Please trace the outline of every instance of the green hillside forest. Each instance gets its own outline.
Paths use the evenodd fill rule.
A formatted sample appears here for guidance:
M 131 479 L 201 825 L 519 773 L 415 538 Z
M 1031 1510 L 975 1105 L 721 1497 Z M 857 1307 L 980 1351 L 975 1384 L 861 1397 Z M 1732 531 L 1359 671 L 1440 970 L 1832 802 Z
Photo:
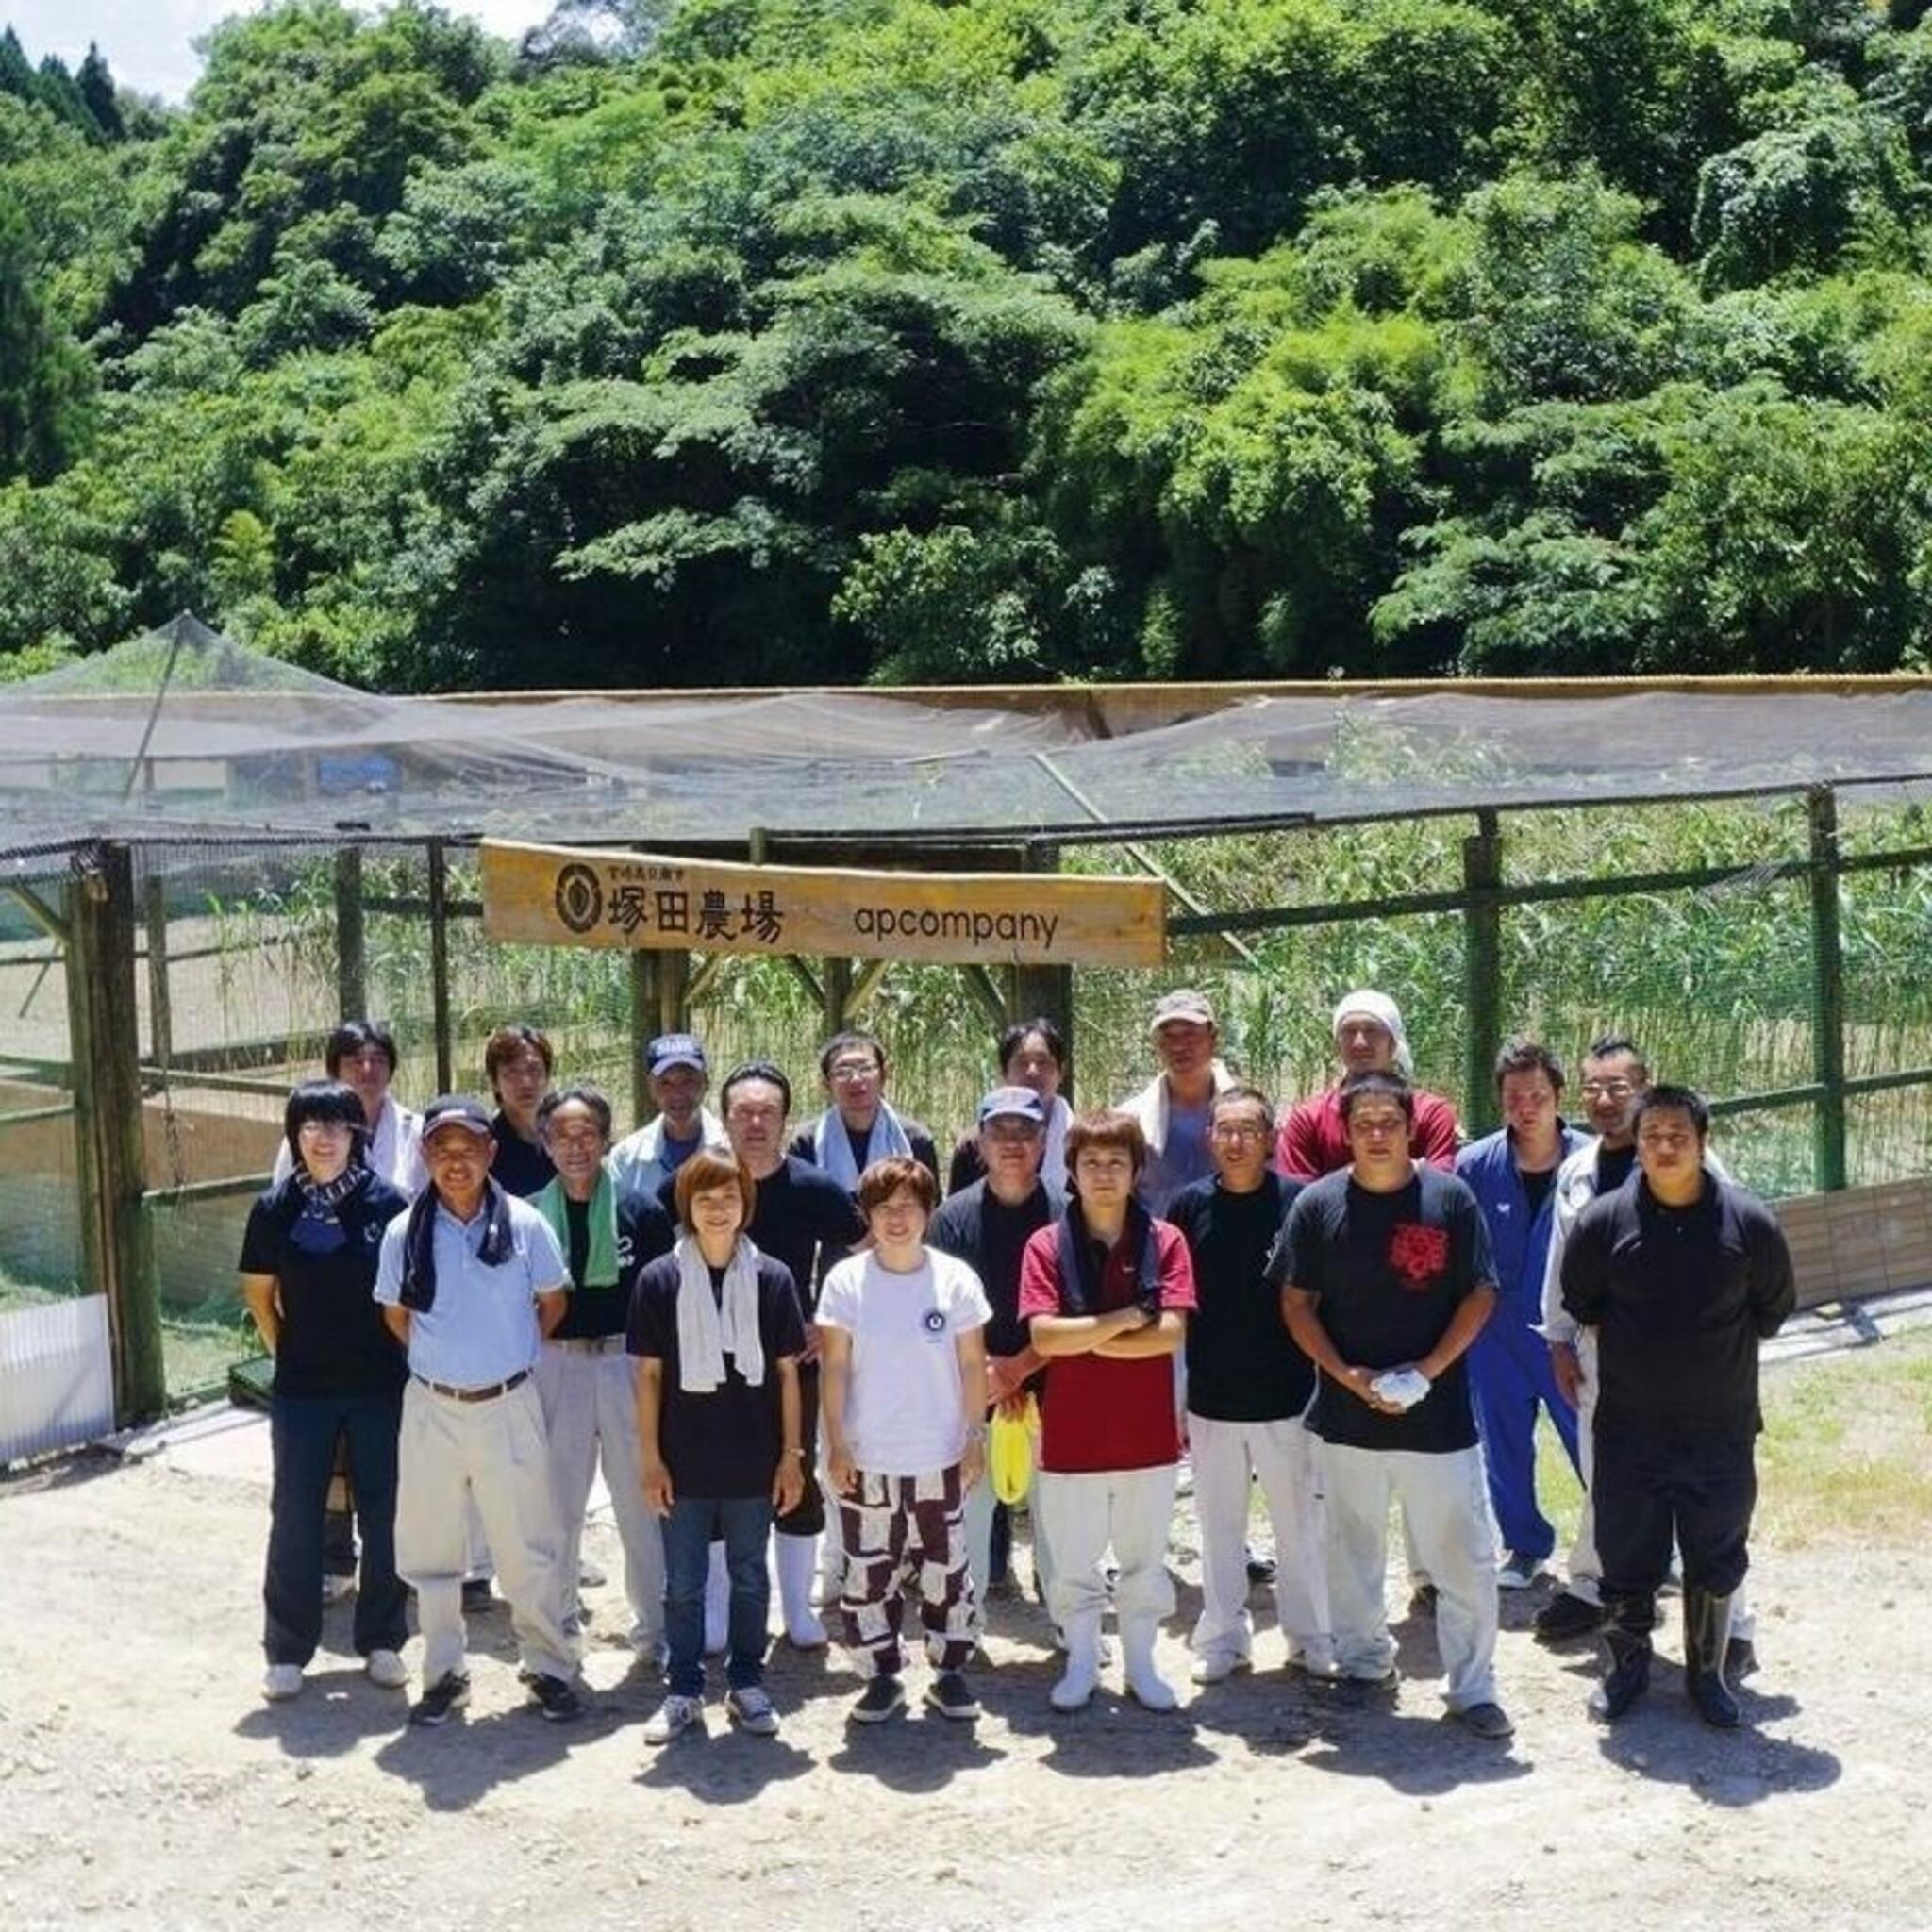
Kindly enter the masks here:
M 192 608 L 260 647 L 348 680 L 386 687 L 1923 669 L 1932 654 L 1932 31 L 1913 0 L 572 0 L 515 46 L 425 5 L 365 15 L 301 0 L 218 28 L 188 104 L 165 108 L 115 86 L 109 44 L 75 72 L 0 38 L 0 668 L 23 675 Z

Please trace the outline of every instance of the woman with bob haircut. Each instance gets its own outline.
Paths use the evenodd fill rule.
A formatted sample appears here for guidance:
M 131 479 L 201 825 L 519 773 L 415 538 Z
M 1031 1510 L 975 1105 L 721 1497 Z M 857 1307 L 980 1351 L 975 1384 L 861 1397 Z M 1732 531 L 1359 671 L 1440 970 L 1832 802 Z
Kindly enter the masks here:
M 979 1614 L 970 1576 L 963 1512 L 965 1493 L 984 1474 L 988 1406 L 984 1329 L 991 1314 L 981 1282 L 967 1263 L 924 1244 L 924 1234 L 937 1201 L 937 1182 L 922 1161 L 901 1155 L 874 1162 L 862 1173 L 856 1195 L 874 1246 L 834 1266 L 821 1291 L 816 1315 L 821 1339 L 823 1411 L 829 1470 L 839 1501 L 845 1568 L 841 1604 L 846 1645 L 867 1684 L 849 1715 L 856 1723 L 881 1723 L 903 1707 L 901 1635 L 907 1598 L 916 1598 L 935 1674 L 924 1694 L 928 1705 L 945 1718 L 966 1721 L 980 1713 L 963 1672 L 978 1642 Z
M 324 1517 L 339 1435 L 347 1439 L 363 1539 L 353 1639 L 372 1681 L 390 1690 L 406 1685 L 404 1588 L 396 1574 L 393 1539 L 402 1393 L 408 1368 L 373 1296 L 382 1234 L 408 1204 L 401 1191 L 369 1168 L 365 1103 L 348 1084 L 328 1078 L 298 1085 L 286 1103 L 284 1128 L 291 1171 L 256 1200 L 249 1214 L 240 1264 L 242 1292 L 275 1367 L 271 1404 L 273 1481 L 264 1591 L 265 1696 L 276 1702 L 296 1696 L 320 1640 L 324 1603 Z
M 713 1539 L 723 1539 L 729 1582 L 726 1714 L 743 1730 L 761 1737 L 776 1733 L 779 1719 L 762 1685 L 770 1597 L 767 1548 L 773 1518 L 798 1505 L 804 1482 L 798 1362 L 806 1339 L 797 1291 L 789 1268 L 761 1253 L 745 1234 L 756 1202 L 756 1182 L 737 1156 L 701 1148 L 678 1168 L 672 1193 L 680 1232 L 673 1252 L 648 1264 L 639 1275 L 631 1304 L 626 1347 L 637 1359 L 638 1423 L 644 1500 L 663 1520 L 668 1695 L 644 1730 L 646 1742 L 664 1743 L 703 1722 L 705 1593 Z

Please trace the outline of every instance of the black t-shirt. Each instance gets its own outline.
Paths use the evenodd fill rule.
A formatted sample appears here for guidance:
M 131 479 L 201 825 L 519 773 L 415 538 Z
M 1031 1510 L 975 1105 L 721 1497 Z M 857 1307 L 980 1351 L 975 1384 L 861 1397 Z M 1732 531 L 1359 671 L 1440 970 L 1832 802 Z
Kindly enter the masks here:
M 492 1177 L 510 1194 L 526 1199 L 541 1191 L 557 1173 L 547 1152 L 541 1145 L 525 1141 L 499 1109 L 491 1120 L 491 1133 L 496 1148 L 491 1170 Z
M 1309 1184 L 1292 1205 L 1270 1276 L 1317 1295 L 1323 1324 L 1344 1362 L 1378 1371 L 1418 1362 L 1434 1348 L 1467 1295 L 1496 1281 L 1486 1227 L 1475 1196 L 1460 1179 L 1425 1166 L 1391 1193 L 1375 1193 L 1357 1184 L 1346 1168 Z M 1374 1410 L 1351 1390 L 1322 1374 L 1310 1421 L 1317 1434 L 1338 1445 L 1441 1454 L 1471 1447 L 1477 1441 L 1470 1399 L 1465 1353 L 1436 1381 L 1425 1398 L 1399 1416 Z
M 1641 1175 L 1586 1206 L 1563 1248 L 1561 1281 L 1564 1307 L 1575 1321 L 1597 1329 L 1599 1383 L 1597 1425 L 1680 1435 L 1753 1436 L 1761 1425 L 1758 1406 L 1758 1342 L 1776 1332 L 1795 1306 L 1795 1284 L 1789 1246 L 1776 1218 L 1753 1194 L 1706 1173 L 1704 1192 L 1692 1206 L 1674 1209 L 1655 1199 Z
M 1629 1146 L 1612 1150 L 1599 1147 L 1596 1158 L 1596 1193 L 1600 1196 L 1613 1192 L 1622 1188 L 1636 1167 L 1636 1148 L 1634 1142 Z
M 1525 1170 L 1518 1167 L 1517 1176 L 1524 1191 L 1529 1209 L 1529 1218 L 1533 1222 L 1541 1209 L 1542 1205 L 1553 1189 L 1557 1169 L 1554 1167 L 1536 1171 Z
M 267 1191 L 250 1208 L 240 1263 L 242 1273 L 275 1277 L 281 1314 L 274 1382 L 275 1394 L 290 1397 L 391 1396 L 399 1392 L 407 1378 L 407 1355 L 390 1332 L 373 1294 L 383 1231 L 409 1204 L 402 1192 L 374 1175 L 335 1209 L 341 1240 L 332 1248 L 324 1246 L 336 1237 L 303 1217 L 299 1191 L 292 1180 Z
M 941 1179 L 939 1158 L 935 1141 L 929 1130 L 913 1119 L 902 1114 L 897 1117 L 909 1144 L 912 1157 L 932 1174 L 936 1182 Z M 798 1130 L 788 1148 L 788 1155 L 809 1165 L 816 1165 L 815 1124 Z M 855 1137 L 848 1125 L 846 1132 L 855 1163 L 862 1174 L 864 1163 L 864 1150 L 870 1137 Z
M 589 1256 L 588 1202 L 580 1214 L 569 1212 L 580 1205 L 566 1202 L 568 1240 L 564 1244 L 573 1288 L 567 1298 L 566 1311 L 552 1339 L 579 1340 L 625 1333 L 635 1282 L 642 1267 L 672 1251 L 676 1229 L 659 1203 L 647 1193 L 620 1191 L 616 1201 L 618 1281 L 612 1286 L 588 1287 L 580 1285 Z
M 853 1200 L 835 1180 L 807 1161 L 789 1156 L 782 1166 L 756 1183 L 756 1204 L 747 1234 L 762 1253 L 783 1263 L 790 1273 L 808 1319 L 816 1306 L 818 1289 L 826 1272 L 866 1235 L 866 1226 Z
M 760 1255 L 758 1285 L 759 1337 L 765 1358 L 765 1379 L 756 1387 L 744 1381 L 733 1354 L 724 1355 L 725 1377 L 720 1388 L 702 1394 L 681 1388 L 676 1318 L 681 1272 L 675 1255 L 651 1261 L 638 1276 L 627 1330 L 627 1352 L 663 1362 L 658 1442 L 677 1498 L 733 1499 L 770 1495 L 783 1442 L 777 1360 L 798 1356 L 805 1346 L 803 1316 L 790 1271 L 769 1256 Z M 721 1292 L 722 1274 L 710 1291 Z
M 946 1182 L 946 1191 L 948 1198 L 962 1192 L 987 1175 L 977 1132 L 970 1131 L 961 1135 L 956 1143 L 951 1157 Z
M 1059 1218 L 1064 1209 L 1064 1196 L 1042 1181 L 1019 1206 L 1008 1206 L 992 1193 L 983 1179 L 943 1201 L 926 1229 L 926 1243 L 967 1263 L 981 1279 L 992 1314 L 984 1335 L 988 1355 L 1005 1357 L 1021 1353 L 1030 1345 L 1030 1324 L 1019 1319 L 1018 1308 L 1022 1255 L 1030 1235 Z
M 1278 1287 L 1268 1279 L 1268 1265 L 1282 1238 L 1284 1220 L 1304 1184 L 1267 1173 L 1259 1189 L 1244 1193 L 1230 1192 L 1215 1178 L 1191 1184 L 1171 1197 L 1165 1217 L 1180 1229 L 1193 1263 L 1197 1307 L 1188 1323 L 1186 1402 L 1190 1412 L 1227 1422 L 1268 1422 L 1299 1416 L 1307 1409 L 1315 1383 L 1315 1368 L 1290 1336 L 1281 1318 Z

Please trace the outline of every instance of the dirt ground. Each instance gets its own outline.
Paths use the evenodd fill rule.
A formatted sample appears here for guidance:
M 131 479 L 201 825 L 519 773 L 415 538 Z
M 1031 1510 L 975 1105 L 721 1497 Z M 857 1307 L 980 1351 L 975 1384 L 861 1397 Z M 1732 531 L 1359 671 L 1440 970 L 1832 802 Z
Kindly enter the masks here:
M 302 1699 L 271 1708 L 259 1700 L 258 1591 L 266 1495 L 259 1482 L 96 1453 L 0 1485 L 0 1925 L 238 1926 L 297 1913 L 301 1924 L 804 1929 L 898 1922 L 933 1928 L 1257 1925 L 1541 1928 L 1580 1922 L 1638 1927 L 1922 1928 L 1932 1924 L 1932 1842 L 1923 1747 L 1932 1671 L 1932 1557 L 1922 1548 L 1758 1554 L 1759 1674 L 1748 1681 L 1744 1732 L 1717 1737 L 1695 1724 L 1668 1666 L 1641 1710 L 1607 1736 L 1583 1716 L 1591 1651 L 1546 1652 L 1526 1631 L 1543 1591 L 1506 1596 L 1500 1685 L 1519 1732 L 1509 1747 L 1480 1743 L 1440 1721 L 1432 1634 L 1419 1621 L 1401 1624 L 1403 1685 L 1391 1707 L 1290 1686 L 1272 1627 L 1258 1640 L 1256 1674 L 1190 1695 L 1179 1714 L 1154 1717 L 1108 1691 L 1084 1714 L 1051 1716 L 1044 1617 L 1029 1604 L 995 1605 L 976 1728 L 920 1715 L 849 1736 L 842 1717 L 854 1682 L 839 1662 L 776 1648 L 771 1684 L 786 1723 L 775 1741 L 711 1730 L 654 1753 L 639 1738 L 657 1689 L 629 1674 L 614 1591 L 593 1592 L 592 1714 L 578 1725 L 548 1726 L 522 1705 L 504 1611 L 473 1621 L 475 1692 L 468 1720 L 431 1733 L 403 1727 L 404 1697 L 374 1689 L 356 1672 L 341 1607 Z M 1183 1551 L 1181 1604 L 1164 1659 L 1185 1682 L 1182 1634 L 1197 1602 Z M 609 1535 L 592 1527 L 592 1554 L 612 1562 Z

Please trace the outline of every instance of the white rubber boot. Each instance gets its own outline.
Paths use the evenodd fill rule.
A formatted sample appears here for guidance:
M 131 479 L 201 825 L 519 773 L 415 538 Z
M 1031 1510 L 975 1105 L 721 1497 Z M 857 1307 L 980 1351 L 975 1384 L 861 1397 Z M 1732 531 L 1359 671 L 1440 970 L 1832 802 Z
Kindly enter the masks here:
M 1049 1692 L 1050 1704 L 1058 1711 L 1073 1711 L 1086 1707 L 1097 1687 L 1100 1663 L 1100 1614 L 1090 1612 L 1069 1618 L 1062 1627 L 1066 1657 L 1065 1673 Z
M 1154 1651 L 1158 1625 L 1155 1619 L 1136 1619 L 1121 1623 L 1121 1638 L 1126 1684 L 1130 1696 L 1150 1711 L 1172 1711 L 1177 1707 L 1178 1696 L 1155 1667 Z
M 811 1596 L 812 1605 L 821 1607 L 835 1607 L 842 1595 L 844 1581 L 844 1558 L 840 1517 L 832 1500 L 828 1496 L 824 1515 L 824 1529 L 819 1541 L 818 1567 Z
M 728 1648 L 729 1579 L 724 1541 L 711 1541 L 705 1595 L 704 1647 L 706 1656 L 719 1656 Z
M 817 1558 L 816 1538 L 775 1534 L 773 1542 L 785 1635 L 795 1649 L 808 1650 L 824 1648 L 828 1641 L 824 1624 L 813 1609 L 810 1601 Z

